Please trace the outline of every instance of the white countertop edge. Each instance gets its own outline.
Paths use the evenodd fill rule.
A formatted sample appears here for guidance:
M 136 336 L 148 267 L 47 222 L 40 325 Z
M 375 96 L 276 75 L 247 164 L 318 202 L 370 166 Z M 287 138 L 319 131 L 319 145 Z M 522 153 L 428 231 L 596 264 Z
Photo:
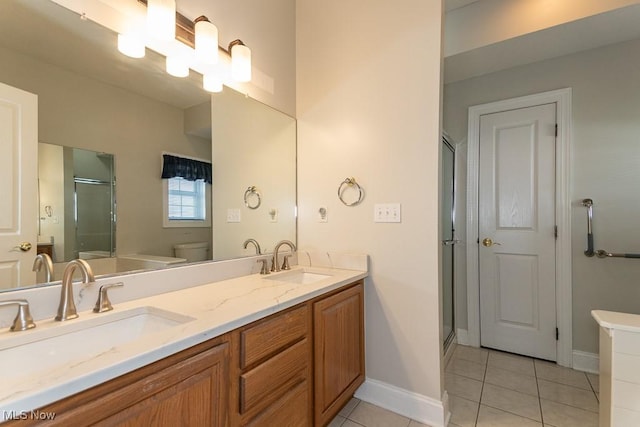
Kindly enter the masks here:
M 6 394 L 0 389 L 0 422 L 5 421 L 9 415 L 37 409 L 125 374 L 206 341 L 258 320 L 349 284 L 368 276 L 367 272 L 363 271 L 310 267 L 293 267 L 311 272 L 331 273 L 333 277 L 308 285 L 297 285 L 270 279 L 270 285 L 292 288 L 291 294 L 269 305 L 262 304 L 259 309 L 248 308 L 236 316 L 227 317 L 225 322 L 217 323 L 207 322 L 206 313 L 200 316 L 178 309 L 173 309 L 165 303 L 156 302 L 173 294 L 206 292 L 205 287 L 210 293 L 212 287 L 222 290 L 237 286 L 244 280 L 261 280 L 269 277 L 275 279 L 278 272 L 270 276 L 251 275 L 180 290 L 120 304 L 116 309 L 125 310 L 142 306 L 152 306 L 197 318 L 192 322 L 181 325 L 180 329 L 188 331 L 179 338 L 172 335 L 184 331 L 160 332 L 141 343 L 130 343 L 114 349 L 112 353 L 99 355 L 84 365 L 70 369 L 56 378 L 29 378 L 18 384 L 8 385 L 21 390 Z M 240 295 L 236 299 L 252 298 Z M 247 303 L 242 303 L 244 307 L 251 306 Z
M 635 314 L 615 312 L 602 310 L 592 310 L 591 315 L 601 327 L 611 329 L 622 330 L 632 332 L 640 332 L 640 315 Z

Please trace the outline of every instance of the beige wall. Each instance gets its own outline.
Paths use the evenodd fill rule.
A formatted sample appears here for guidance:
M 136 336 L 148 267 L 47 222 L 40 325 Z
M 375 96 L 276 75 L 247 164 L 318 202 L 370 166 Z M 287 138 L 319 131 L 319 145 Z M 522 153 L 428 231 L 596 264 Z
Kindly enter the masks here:
M 116 248 L 118 254 L 141 253 L 173 257 L 172 244 L 195 241 L 211 241 L 211 228 L 191 229 L 162 229 L 162 188 L 160 176 L 161 152 L 166 151 L 201 158 L 211 158 L 210 141 L 184 134 L 182 110 L 64 70 L 1 48 L 0 81 L 38 95 L 39 113 L 39 141 L 48 143 L 108 152 L 115 155 L 117 214 Z
M 571 169 L 573 305 L 573 349 L 594 353 L 598 353 L 598 329 L 589 312 L 593 309 L 600 309 L 639 313 L 640 289 L 637 284 L 640 273 L 640 261 L 627 259 L 606 259 L 588 258 L 583 255 L 586 245 L 586 210 L 579 202 L 584 198 L 592 198 L 594 202 L 594 225 L 595 247 L 617 252 L 640 252 L 639 228 L 640 204 L 637 187 L 640 180 L 640 122 L 638 118 L 640 99 L 636 94 L 640 86 L 637 73 L 640 63 L 637 53 L 640 49 L 640 41 L 632 41 L 513 69 L 447 85 L 444 90 L 444 127 L 456 141 L 467 141 L 467 110 L 469 106 L 566 87 L 573 88 L 573 133 Z M 458 303 L 459 310 L 466 310 L 466 291 L 462 282 Z M 465 320 L 457 326 L 466 329 L 466 314 L 457 320 Z
M 366 283 L 366 327 L 367 377 L 439 401 L 442 393 L 440 373 L 441 359 L 438 272 L 438 214 L 441 5 L 437 2 L 410 0 L 399 3 L 357 1 L 353 2 L 297 0 L 297 107 L 298 131 L 299 241 L 302 248 L 321 250 L 356 250 L 371 255 L 370 276 Z M 351 175 L 364 187 L 366 196 L 360 205 L 352 207 L 343 206 L 335 195 L 339 184 Z M 373 224 L 374 203 L 402 203 L 402 224 Z M 328 223 L 317 223 L 317 210 L 321 205 L 328 208 Z

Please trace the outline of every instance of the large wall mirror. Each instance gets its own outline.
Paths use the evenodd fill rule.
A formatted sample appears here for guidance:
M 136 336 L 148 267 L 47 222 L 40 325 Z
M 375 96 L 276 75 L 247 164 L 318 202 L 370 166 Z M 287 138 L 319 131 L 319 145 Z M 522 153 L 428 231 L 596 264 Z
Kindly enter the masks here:
M 48 0 L 12 0 L 1 4 L 0 25 L 0 83 L 38 95 L 38 146 L 39 164 L 32 169 L 38 174 L 38 192 L 32 196 L 38 200 L 38 215 L 32 222 L 38 229 L 37 251 L 51 253 L 54 261 L 54 280 L 60 279 L 64 262 L 79 257 L 89 260 L 96 274 L 116 274 L 134 270 L 168 267 L 202 259 L 217 260 L 256 255 L 254 246 L 243 247 L 246 239 L 256 239 L 264 253 L 271 251 L 278 240 L 296 240 L 296 124 L 294 119 L 226 86 L 222 93 L 212 95 L 202 90 L 200 76 L 194 73 L 185 79 L 174 78 L 164 71 L 164 58 L 147 49 L 146 58 L 135 60 L 119 54 L 116 48 L 116 34 Z M 212 183 L 204 185 L 207 221 L 198 222 L 166 221 L 167 207 L 182 193 L 161 177 L 163 154 L 212 164 Z M 43 274 L 4 275 L 0 272 L 0 291 L 47 282 Z M 177 244 L 198 249 L 176 254 Z M 253 208 L 258 197 L 261 205 Z M 29 252 L 35 259 L 36 249 Z

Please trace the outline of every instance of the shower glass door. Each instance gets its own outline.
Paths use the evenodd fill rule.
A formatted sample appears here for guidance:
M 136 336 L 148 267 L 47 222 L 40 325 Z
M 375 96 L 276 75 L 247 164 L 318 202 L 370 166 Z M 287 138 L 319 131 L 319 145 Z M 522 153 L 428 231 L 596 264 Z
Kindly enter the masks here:
M 113 234 L 113 196 L 111 183 L 103 181 L 75 178 L 76 242 L 78 252 L 92 253 L 99 257 L 108 257 L 113 256 L 114 249 Z
M 443 345 L 445 352 L 455 336 L 454 317 L 454 246 L 456 242 L 454 235 L 454 198 L 455 150 L 452 144 L 443 136 L 442 143 L 442 163 L 441 167 L 442 175 L 442 200 L 440 216 L 440 220 L 443 245 L 441 263 L 443 283 L 442 296 L 443 336 L 444 341 Z

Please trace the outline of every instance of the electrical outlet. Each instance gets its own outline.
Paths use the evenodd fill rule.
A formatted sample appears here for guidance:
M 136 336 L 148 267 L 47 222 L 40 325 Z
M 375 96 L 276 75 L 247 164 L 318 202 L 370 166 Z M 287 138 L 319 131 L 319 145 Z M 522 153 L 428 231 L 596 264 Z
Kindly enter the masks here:
M 228 209 L 227 212 L 227 222 L 230 223 L 237 223 L 241 222 L 241 213 L 240 209 L 235 208 L 237 209 Z
M 381 223 L 401 223 L 401 205 L 398 203 L 392 203 L 390 204 L 374 204 L 374 222 Z

